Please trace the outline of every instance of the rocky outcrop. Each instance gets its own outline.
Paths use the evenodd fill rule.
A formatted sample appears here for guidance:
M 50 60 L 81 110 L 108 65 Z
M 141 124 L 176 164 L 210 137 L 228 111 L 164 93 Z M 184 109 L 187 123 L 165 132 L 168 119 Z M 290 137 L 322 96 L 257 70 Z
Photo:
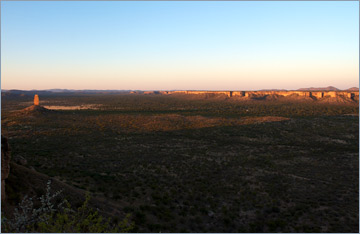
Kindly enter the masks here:
M 322 92 L 311 92 L 311 96 L 317 99 L 323 98 L 324 93 Z
M 18 115 L 25 116 L 23 115 L 31 116 L 38 115 L 42 115 L 50 113 L 56 113 L 56 111 L 48 109 L 40 105 L 39 104 L 39 98 L 37 94 L 34 97 L 34 105 L 28 107 L 21 110 L 15 111 L 14 114 L 20 116 Z
M 1 136 L 1 201 L 4 202 L 5 198 L 5 180 L 8 178 L 10 170 L 10 158 L 11 160 L 10 152 L 10 148 L 6 137 Z
M 21 165 L 25 165 L 23 166 L 27 165 L 27 160 L 23 157 L 19 155 L 15 155 L 15 157 L 13 154 L 12 158 L 15 163 Z
M 13 112 L 17 115 L 35 116 L 38 115 L 44 115 L 52 113 L 56 113 L 56 111 L 55 110 L 51 110 L 39 105 L 33 105 L 31 106 L 15 112 Z
M 39 98 L 37 94 L 35 94 L 34 99 L 34 105 L 37 106 L 39 105 Z

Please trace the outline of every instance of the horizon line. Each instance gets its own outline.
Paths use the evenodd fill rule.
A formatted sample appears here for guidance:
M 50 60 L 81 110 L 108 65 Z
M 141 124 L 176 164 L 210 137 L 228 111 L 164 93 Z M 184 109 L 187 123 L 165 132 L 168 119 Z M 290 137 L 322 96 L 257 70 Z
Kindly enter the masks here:
M 67 91 L 65 90 L 72 91 L 305 91 L 305 89 L 322 89 L 331 88 L 336 89 L 339 91 L 343 91 L 354 88 L 360 89 L 359 88 L 358 86 L 354 86 L 346 89 L 341 89 L 337 88 L 334 86 L 328 86 L 326 87 L 310 87 L 294 89 L 276 88 L 254 89 L 248 89 L 244 90 L 236 89 L 187 89 L 76 89 L 60 88 L 38 89 L 1 89 L 1 91 L 15 91 L 13 90 L 20 91 Z M 303 90 L 298 90 L 301 89 Z

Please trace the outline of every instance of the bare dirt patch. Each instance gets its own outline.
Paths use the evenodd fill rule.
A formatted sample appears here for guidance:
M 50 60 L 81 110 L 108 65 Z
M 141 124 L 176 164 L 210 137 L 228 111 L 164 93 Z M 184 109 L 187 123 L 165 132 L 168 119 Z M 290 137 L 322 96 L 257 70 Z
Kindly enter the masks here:
M 68 106 L 55 105 L 51 105 L 43 106 L 46 108 L 52 110 L 82 110 L 91 109 L 96 110 L 100 108 L 101 106 L 102 105 L 94 104 L 86 104 L 86 105 Z

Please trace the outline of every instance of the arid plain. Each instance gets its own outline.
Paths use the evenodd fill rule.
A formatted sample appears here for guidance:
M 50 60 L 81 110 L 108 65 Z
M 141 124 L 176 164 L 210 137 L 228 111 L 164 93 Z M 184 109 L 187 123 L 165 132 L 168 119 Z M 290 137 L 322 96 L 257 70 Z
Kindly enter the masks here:
M 302 91 L 220 92 L 200 91 L 126 92 L 53 92 L 10 91 L 2 93 L 2 134 L 7 138 L 11 151 L 10 175 L 5 182 L 6 197 L 2 209 L 10 218 L 14 208 L 25 195 L 41 196 L 49 178 L 53 180 L 54 189 L 64 189 L 62 195 L 76 208 L 84 199 L 85 191 L 90 191 L 92 199 L 90 204 L 102 214 L 115 220 L 121 220 L 129 213 L 134 224 L 133 232 L 358 232 L 359 228 L 359 166 L 359 90 L 343 91 L 300 90 Z M 34 94 L 39 94 L 40 105 L 33 106 Z

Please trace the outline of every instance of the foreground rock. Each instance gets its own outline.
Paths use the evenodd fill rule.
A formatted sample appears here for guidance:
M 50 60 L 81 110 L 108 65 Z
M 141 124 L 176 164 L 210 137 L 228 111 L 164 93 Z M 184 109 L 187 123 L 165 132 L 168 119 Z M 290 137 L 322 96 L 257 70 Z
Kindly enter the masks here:
M 10 158 L 11 160 L 10 152 L 10 148 L 6 138 L 2 136 L 1 137 L 1 198 L 2 204 L 5 200 L 5 180 L 8 178 L 10 170 Z
M 19 155 L 15 155 L 14 157 L 13 155 L 13 161 L 18 164 L 21 165 L 27 165 L 27 160 L 23 157 Z

